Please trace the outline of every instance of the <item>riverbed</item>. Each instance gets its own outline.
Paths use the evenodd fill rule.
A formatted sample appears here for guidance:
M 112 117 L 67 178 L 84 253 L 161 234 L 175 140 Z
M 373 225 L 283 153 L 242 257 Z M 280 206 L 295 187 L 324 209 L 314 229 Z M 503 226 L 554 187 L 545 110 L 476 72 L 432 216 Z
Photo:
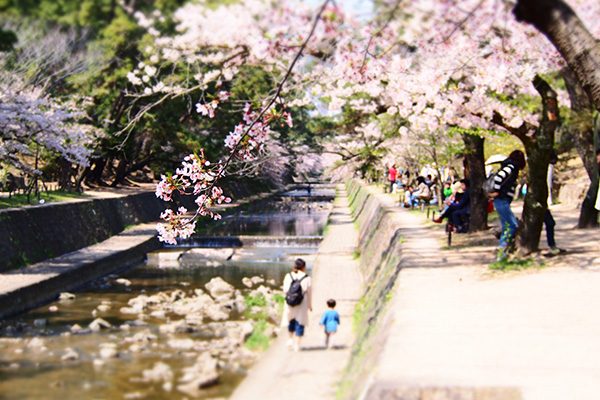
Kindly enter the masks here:
M 103 278 L 71 294 L 63 294 L 62 299 L 0 323 L 0 399 L 142 398 L 202 398 L 226 398 L 243 378 L 264 348 L 267 340 L 276 336 L 283 299 L 280 289 L 283 277 L 296 257 L 303 257 L 311 266 L 317 250 L 318 237 L 322 234 L 330 208 L 328 201 L 312 201 L 293 195 L 250 206 L 236 213 L 229 213 L 221 223 L 209 226 L 202 234 L 222 236 L 248 236 L 247 246 L 208 248 L 185 246 L 166 248 L 148 255 L 146 261 L 120 274 Z

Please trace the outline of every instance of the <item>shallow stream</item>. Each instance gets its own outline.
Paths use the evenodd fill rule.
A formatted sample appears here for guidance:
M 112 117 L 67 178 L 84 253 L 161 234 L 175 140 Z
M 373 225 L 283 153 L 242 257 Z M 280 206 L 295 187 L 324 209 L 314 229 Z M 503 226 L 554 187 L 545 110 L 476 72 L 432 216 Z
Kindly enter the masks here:
M 279 291 L 283 277 L 295 257 L 304 257 L 311 267 L 316 251 L 318 242 L 294 240 L 295 236 L 318 236 L 322 233 L 330 208 L 327 202 L 288 201 L 278 201 L 259 204 L 225 218 L 225 223 L 210 227 L 210 234 L 227 236 L 240 234 L 267 235 L 285 235 L 287 240 L 269 241 L 250 247 L 217 249 L 181 248 L 165 249 L 148 255 L 147 261 L 119 275 L 103 278 L 74 293 L 75 298 L 59 300 L 0 323 L 0 399 L 136 399 L 226 398 L 233 391 L 257 357 L 258 349 L 248 347 L 253 338 L 260 345 L 262 335 L 270 336 L 274 334 L 282 297 Z M 210 374 L 202 364 L 199 355 L 206 355 L 217 364 L 218 380 L 199 390 L 182 389 L 190 368 L 196 374 Z M 216 296 L 204 286 L 217 276 L 231 286 L 229 290 L 224 283 L 225 298 Z M 209 319 L 194 308 L 200 303 L 205 308 L 206 298 L 212 307 Z M 151 296 L 167 300 L 158 305 L 145 301 Z M 106 326 L 93 325 L 97 317 L 107 322 Z M 189 313 L 177 308 L 179 303 L 191 308 Z M 258 333 L 256 320 L 266 322 Z M 144 308 L 136 309 L 140 299 L 144 301 Z

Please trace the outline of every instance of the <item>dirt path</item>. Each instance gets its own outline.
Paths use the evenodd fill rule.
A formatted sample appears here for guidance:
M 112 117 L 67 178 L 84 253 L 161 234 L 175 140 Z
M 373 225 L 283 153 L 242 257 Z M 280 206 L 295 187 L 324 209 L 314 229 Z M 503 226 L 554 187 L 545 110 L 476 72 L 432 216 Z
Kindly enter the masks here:
M 310 316 L 309 325 L 300 352 L 291 352 L 286 348 L 287 332 L 283 329 L 279 339 L 274 342 L 271 347 L 238 388 L 231 399 L 253 399 L 334 399 L 339 378 L 350 357 L 350 347 L 353 341 L 352 328 L 352 315 L 355 304 L 361 294 L 361 276 L 359 272 L 357 260 L 352 257 L 357 241 L 357 235 L 349 209 L 347 196 L 344 187 L 340 185 L 337 189 L 337 196 L 325 237 L 320 247 L 312 273 L 314 285 L 313 300 L 313 311 Z M 341 327 L 333 342 L 337 349 L 324 350 L 324 333 L 318 324 L 321 315 L 326 309 L 325 301 L 330 298 L 336 299 L 338 304 L 337 309 L 341 316 Z

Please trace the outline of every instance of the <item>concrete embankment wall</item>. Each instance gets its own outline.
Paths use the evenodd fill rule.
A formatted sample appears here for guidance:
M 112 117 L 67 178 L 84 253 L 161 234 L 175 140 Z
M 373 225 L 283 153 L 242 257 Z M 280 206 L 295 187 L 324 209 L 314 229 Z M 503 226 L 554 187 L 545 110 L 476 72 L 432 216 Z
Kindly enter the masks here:
M 17 209 L 0 210 L 0 272 L 9 270 L 65 254 L 102 241 L 121 232 L 128 226 L 158 220 L 161 212 L 166 208 L 167 204 L 156 198 L 155 193 L 147 192 L 117 198 L 101 199 L 25 207 Z M 236 199 L 270 189 L 263 184 L 247 181 L 227 185 L 227 192 Z M 187 208 L 192 210 L 193 204 L 191 197 L 186 197 L 184 202 Z
M 394 212 L 391 204 L 386 205 L 374 195 L 373 190 L 355 179 L 346 183 L 352 211 L 359 233 L 360 268 L 366 283 L 366 290 L 355 312 L 354 325 L 356 332 L 356 340 L 353 346 L 351 360 L 345 372 L 340 390 L 340 398 L 357 399 L 368 385 L 369 374 L 383 349 L 386 337 L 386 311 L 401 267 L 402 239 L 398 225 L 399 214 Z

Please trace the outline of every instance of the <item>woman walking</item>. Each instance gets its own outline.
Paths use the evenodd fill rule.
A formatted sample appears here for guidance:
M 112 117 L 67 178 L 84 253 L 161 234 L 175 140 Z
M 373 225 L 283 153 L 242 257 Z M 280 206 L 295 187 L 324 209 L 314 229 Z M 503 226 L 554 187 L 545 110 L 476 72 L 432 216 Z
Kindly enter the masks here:
M 507 159 L 502 162 L 500 171 L 495 176 L 493 190 L 489 196 L 493 198 L 494 206 L 500 218 L 502 232 L 500 238 L 497 261 L 502 261 L 506 259 L 510 248 L 513 244 L 518 222 L 510 207 L 511 203 L 515 196 L 516 183 L 520 170 L 524 170 L 526 163 L 525 156 L 523 152 L 519 150 L 514 150 Z
M 306 262 L 298 257 L 295 261 L 291 272 L 286 275 L 283 282 L 283 290 L 286 295 L 282 325 L 287 325 L 289 334 L 288 347 L 296 351 L 300 351 L 300 343 L 301 339 L 304 335 L 305 328 L 308 324 L 308 312 L 312 310 L 312 288 L 311 279 L 306 272 Z

